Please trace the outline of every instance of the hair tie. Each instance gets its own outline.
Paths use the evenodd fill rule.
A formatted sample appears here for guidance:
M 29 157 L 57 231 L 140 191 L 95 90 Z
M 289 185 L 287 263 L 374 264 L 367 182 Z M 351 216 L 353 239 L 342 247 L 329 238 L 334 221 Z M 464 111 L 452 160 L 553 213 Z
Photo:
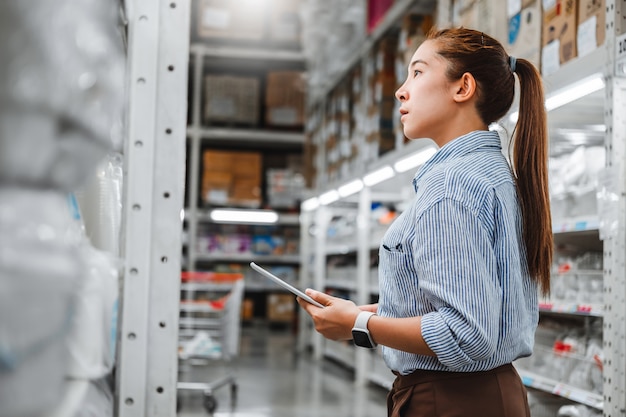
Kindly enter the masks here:
M 517 59 L 513 56 L 509 56 L 509 64 L 510 68 L 513 73 L 516 71 L 516 67 Z

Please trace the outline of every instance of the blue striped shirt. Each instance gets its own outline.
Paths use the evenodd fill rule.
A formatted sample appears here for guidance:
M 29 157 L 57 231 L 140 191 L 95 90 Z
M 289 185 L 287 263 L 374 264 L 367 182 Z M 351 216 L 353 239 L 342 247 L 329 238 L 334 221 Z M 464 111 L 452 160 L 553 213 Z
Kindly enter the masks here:
M 422 336 L 437 357 L 409 353 L 383 346 L 383 356 L 388 367 L 405 375 L 417 369 L 468 372 L 488 370 L 532 353 L 534 334 L 538 321 L 538 300 L 537 285 L 530 278 L 525 258 L 521 214 L 512 172 L 502 152 L 498 132 L 476 131 L 460 137 L 445 145 L 419 169 L 413 180 L 416 195 L 410 205 L 389 227 L 379 248 L 379 278 L 380 292 L 378 315 L 386 317 L 409 317 L 422 316 Z

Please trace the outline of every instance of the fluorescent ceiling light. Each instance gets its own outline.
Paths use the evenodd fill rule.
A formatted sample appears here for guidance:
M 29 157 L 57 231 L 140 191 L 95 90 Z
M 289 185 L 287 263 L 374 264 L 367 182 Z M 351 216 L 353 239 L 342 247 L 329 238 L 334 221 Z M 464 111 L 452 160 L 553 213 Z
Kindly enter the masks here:
M 603 75 L 599 73 L 583 79 L 579 82 L 573 84 L 562 90 L 558 91 L 551 95 L 546 100 L 546 109 L 549 111 L 557 108 L 600 90 L 605 86 L 602 76 Z
M 394 164 L 395 171 L 401 173 L 417 167 L 425 163 L 429 159 L 436 153 L 436 149 L 433 147 L 429 147 L 405 158 L 401 159 Z
M 337 191 L 338 190 L 331 190 L 326 192 L 319 196 L 319 200 L 320 204 L 325 205 L 331 204 L 339 199 L 339 195 Z
M 227 209 L 213 209 L 210 214 L 211 219 L 216 222 L 226 222 L 249 223 L 277 223 L 279 216 L 275 211 L 267 210 L 249 210 Z
M 363 181 L 366 186 L 372 186 L 391 178 L 396 174 L 391 166 L 386 166 L 364 176 Z
M 587 132 L 600 133 L 604 134 L 606 131 L 606 126 L 603 124 L 587 124 L 585 125 L 580 125 L 580 127 L 574 128 L 557 128 L 556 131 L 557 133 L 565 135 L 574 132 L 582 132 L 586 133 Z
M 316 197 L 312 197 L 302 202 L 301 205 L 302 210 L 306 211 L 310 211 L 314 210 L 319 207 L 320 203 L 318 198 Z
M 338 188 L 338 192 L 341 197 L 346 197 L 356 193 L 362 190 L 364 186 L 362 181 L 360 179 L 356 179 L 356 180 L 350 182 L 343 185 Z
M 547 111 L 550 111 L 598 91 L 605 87 L 605 85 L 602 74 L 597 73 L 554 93 L 547 97 L 545 105 Z M 509 116 L 509 120 L 513 123 L 517 122 L 520 113 L 516 111 Z

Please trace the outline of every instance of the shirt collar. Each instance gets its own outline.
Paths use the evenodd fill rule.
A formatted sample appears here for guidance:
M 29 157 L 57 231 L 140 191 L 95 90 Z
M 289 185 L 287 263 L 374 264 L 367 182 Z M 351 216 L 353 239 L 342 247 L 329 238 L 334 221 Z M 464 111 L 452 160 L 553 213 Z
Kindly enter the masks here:
M 502 149 L 499 134 L 495 131 L 488 131 L 478 130 L 463 135 L 449 142 L 442 147 L 423 165 L 417 171 L 412 181 L 415 191 L 417 191 L 417 183 L 424 175 L 432 170 L 436 166 L 442 163 L 462 157 L 479 149 L 485 148 Z

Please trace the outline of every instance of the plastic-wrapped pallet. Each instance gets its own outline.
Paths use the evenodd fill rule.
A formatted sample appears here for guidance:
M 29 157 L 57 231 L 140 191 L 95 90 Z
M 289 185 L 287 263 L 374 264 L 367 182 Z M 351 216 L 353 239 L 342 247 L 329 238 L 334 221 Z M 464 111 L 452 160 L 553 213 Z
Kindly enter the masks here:
M 597 207 L 596 192 L 598 185 L 598 176 L 605 164 L 605 149 L 600 146 L 593 146 L 587 147 L 579 146 L 572 153 L 550 158 L 550 181 L 552 213 L 554 218 L 560 220 L 577 217 L 597 215 Z
M 61 0 L 52 2 L 45 0 L 26 1 L 10 0 L 0 2 L 0 118 L 0 184 L 9 183 L 40 188 L 44 187 L 72 190 L 79 184 L 110 148 L 121 148 L 121 128 L 125 62 L 121 35 L 116 31 L 118 10 L 115 2 L 100 0 Z
M 67 377 L 100 377 L 112 368 L 112 349 L 111 336 L 117 282 L 113 276 L 108 291 L 83 292 L 93 301 L 102 297 L 104 307 L 98 312 L 90 301 L 83 304 L 85 314 L 78 317 L 76 298 L 81 289 L 94 290 L 103 276 L 90 275 L 94 261 L 89 259 L 84 229 L 67 197 L 92 175 L 98 162 L 111 150 L 121 150 L 125 60 L 121 35 L 118 31 L 119 3 L 106 0 L 33 0 L 29 1 L 10 0 L 0 2 L 0 179 L 0 415 L 4 417 L 45 416 L 60 406 L 59 415 L 69 417 L 76 414 L 61 407 L 66 397 L 81 396 L 80 400 L 89 401 L 89 394 L 68 390 Z M 94 351 L 78 342 L 73 345 L 74 362 L 70 370 L 68 336 L 97 327 L 100 343 Z M 76 319 L 84 320 L 96 316 L 98 322 L 77 324 Z M 106 407 L 97 405 L 97 409 L 105 413 Z
M 68 362 L 66 339 L 70 331 L 73 314 L 75 289 L 84 270 L 79 247 L 79 237 L 66 200 L 61 193 L 0 188 L 0 415 L 4 417 L 21 416 L 37 416 L 53 407 L 62 397 Z M 33 389 L 37 389 L 37 395 L 33 395 Z

